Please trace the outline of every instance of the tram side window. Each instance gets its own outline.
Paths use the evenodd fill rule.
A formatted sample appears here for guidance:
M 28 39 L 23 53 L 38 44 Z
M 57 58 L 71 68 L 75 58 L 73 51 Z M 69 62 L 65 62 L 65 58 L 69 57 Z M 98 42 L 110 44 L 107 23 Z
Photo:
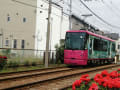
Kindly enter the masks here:
M 100 51 L 101 45 L 100 44 L 100 40 L 98 39 L 94 39 L 94 48 L 93 49 L 97 51 Z
M 112 51 L 115 51 L 115 44 L 113 42 L 112 47 Z
M 94 39 L 94 50 L 99 51 L 107 51 L 107 42 L 99 39 Z
M 107 51 L 107 42 L 105 41 L 103 41 L 103 51 Z

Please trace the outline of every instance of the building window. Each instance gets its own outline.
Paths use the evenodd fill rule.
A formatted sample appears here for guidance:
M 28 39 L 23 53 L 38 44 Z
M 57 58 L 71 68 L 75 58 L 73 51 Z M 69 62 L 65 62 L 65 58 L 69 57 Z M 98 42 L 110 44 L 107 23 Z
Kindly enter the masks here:
M 24 22 L 26 22 L 26 18 L 24 16 L 23 21 Z
M 25 40 L 22 40 L 21 43 L 21 48 L 24 49 L 25 47 Z
M 9 40 L 6 40 L 5 42 L 5 46 L 9 46 Z
M 20 13 L 16 13 L 17 17 L 19 14 Z
M 43 7 L 43 5 L 39 5 L 42 7 Z
M 17 48 L 17 40 L 15 38 L 14 41 L 13 48 Z
M 42 11 L 39 12 L 42 13 Z
M 8 15 L 7 19 L 8 23 L 10 21 L 10 17 Z

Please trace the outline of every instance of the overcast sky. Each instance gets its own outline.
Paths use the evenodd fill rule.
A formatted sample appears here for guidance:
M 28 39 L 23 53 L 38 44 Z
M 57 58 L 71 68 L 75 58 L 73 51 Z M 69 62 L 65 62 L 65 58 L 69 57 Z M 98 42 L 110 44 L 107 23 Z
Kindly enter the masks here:
M 120 34 L 120 5 L 119 7 L 120 3 L 120 0 L 72 0 L 72 14 L 73 14 L 80 18 L 85 20 L 86 21 L 90 24 L 103 31 L 116 32 Z M 65 13 L 69 13 L 70 7 L 69 8 L 70 0 L 52 0 L 58 3 L 60 5 L 64 7 L 64 11 Z M 86 18 L 81 15 L 85 15 L 83 14 L 92 14 L 92 16 Z

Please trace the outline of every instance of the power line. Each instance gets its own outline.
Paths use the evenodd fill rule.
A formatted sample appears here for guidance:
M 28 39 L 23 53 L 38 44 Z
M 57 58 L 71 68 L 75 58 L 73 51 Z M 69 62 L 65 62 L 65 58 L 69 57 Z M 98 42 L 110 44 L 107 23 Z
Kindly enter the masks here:
M 93 11 L 81 0 L 79 0 L 90 12 L 100 20 L 106 24 L 114 28 L 120 29 L 120 27 L 118 26 L 113 25 L 109 23 L 103 19 L 99 16 Z
M 60 0 L 54 3 L 65 2 L 63 0 Z
M 15 0 L 11 0 L 14 2 L 25 5 L 26 6 L 33 7 L 34 8 L 38 8 L 45 11 L 48 11 L 48 9 L 46 8 L 37 7 L 36 5 L 32 5 L 27 3 Z M 52 12 L 51 14 L 57 16 L 57 17 L 61 17 L 62 16 L 55 14 L 57 13 Z
M 15 0 L 11 0 L 14 2 L 18 2 L 17 3 L 21 4 L 32 7 L 37 8 L 44 10 L 48 11 L 47 10 L 49 9 L 40 8 L 42 7 L 37 7 L 36 5 L 32 5 L 27 3 Z
M 113 29 L 111 26 L 109 26 L 107 24 L 104 24 L 103 22 L 96 17 L 96 18 L 91 19 L 93 23 L 91 25 L 94 26 L 93 23 L 94 23 L 93 19 L 96 20 L 97 19 L 97 21 L 96 22 L 99 22 L 98 24 L 96 23 L 97 25 L 95 25 L 96 28 L 99 28 L 99 29 L 102 28 L 100 27 L 100 24 L 102 27 L 103 25 L 110 29 L 110 30 Z M 76 6 L 78 6 L 78 4 L 81 4 L 77 2 L 76 4 L 77 4 Z M 79 10 L 76 8 L 78 12 L 81 9 L 79 8 Z M 86 10 L 82 10 L 82 11 L 86 11 Z M 116 31 L 116 29 L 114 29 Z M 73 9 L 75 8 L 75 7 Z M 83 13 L 81 12 L 81 13 Z M 89 23 L 91 23 L 89 22 Z M 101 23 L 99 24 L 99 23 Z M 80 6 L 80 5 L 79 5 Z M 85 13 L 85 12 L 84 12 Z M 88 13 L 88 12 L 87 12 Z M 93 16 L 94 16 L 94 15 Z M 118 30 L 117 31 L 118 31 Z

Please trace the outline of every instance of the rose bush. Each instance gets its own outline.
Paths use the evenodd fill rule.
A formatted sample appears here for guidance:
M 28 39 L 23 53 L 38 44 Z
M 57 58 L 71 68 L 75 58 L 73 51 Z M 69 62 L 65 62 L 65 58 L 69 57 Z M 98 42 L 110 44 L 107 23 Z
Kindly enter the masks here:
M 72 90 L 76 90 L 77 87 L 79 90 L 110 90 L 108 89 L 113 90 L 115 89 L 116 90 L 119 88 L 120 88 L 120 72 L 119 74 L 120 70 L 119 68 L 117 71 L 113 71 L 109 73 L 107 70 L 103 70 L 100 74 L 96 74 L 93 79 L 94 80 L 90 80 L 88 77 L 90 76 L 88 74 L 84 75 L 81 76 L 80 79 L 75 81 L 72 85 Z M 86 87 L 82 88 L 80 88 L 84 85 Z
M 0 69 L 2 69 L 7 63 L 7 57 L 5 56 L 0 56 Z

